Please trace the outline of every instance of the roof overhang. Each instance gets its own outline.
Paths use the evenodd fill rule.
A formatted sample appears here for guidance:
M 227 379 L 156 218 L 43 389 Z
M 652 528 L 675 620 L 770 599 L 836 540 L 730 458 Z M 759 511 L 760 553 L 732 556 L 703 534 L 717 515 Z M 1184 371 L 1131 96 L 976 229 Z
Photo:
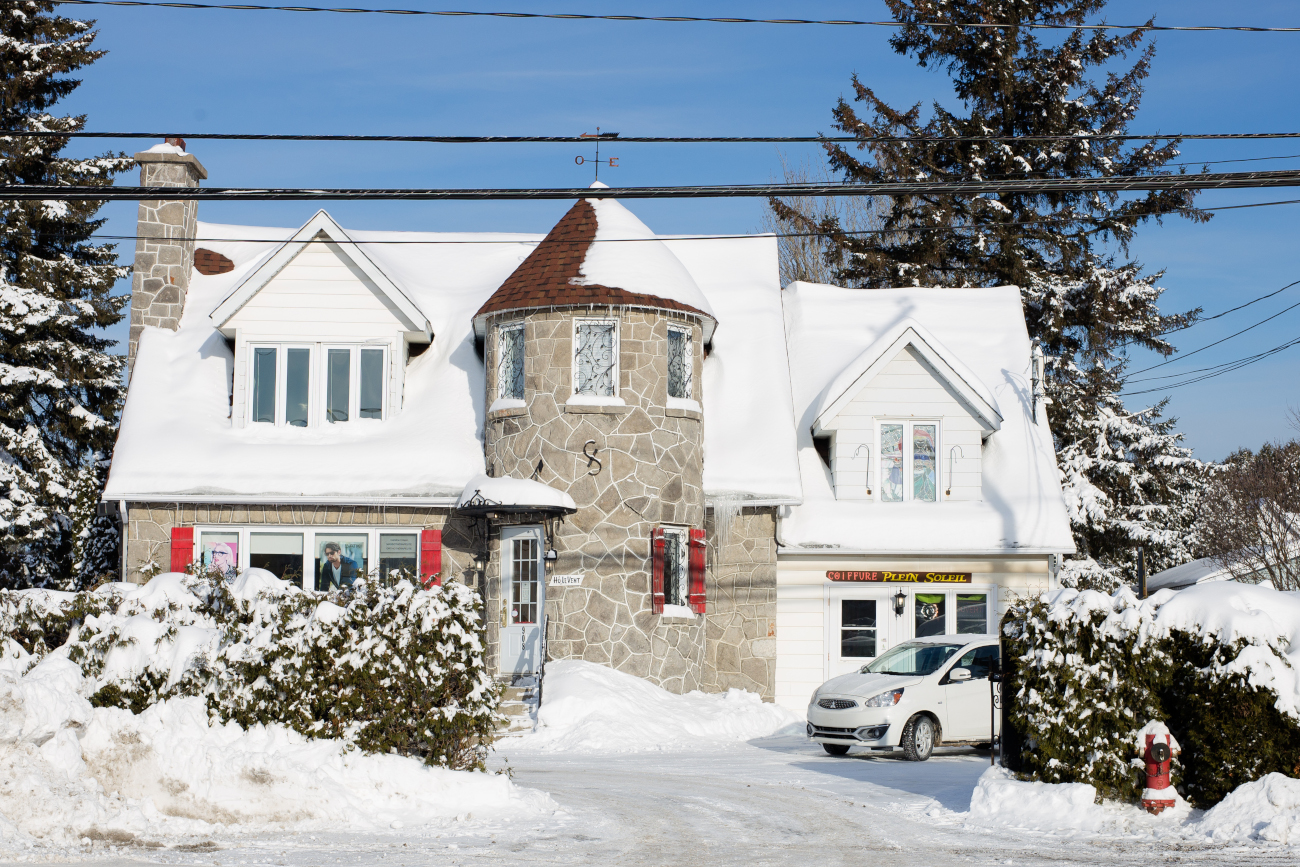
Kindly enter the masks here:
M 577 511 L 576 505 L 570 495 L 537 481 L 502 477 L 495 478 L 484 475 L 477 475 L 468 482 L 457 501 L 455 508 L 460 513 L 476 517 L 490 517 L 494 515 L 522 514 L 567 515 Z

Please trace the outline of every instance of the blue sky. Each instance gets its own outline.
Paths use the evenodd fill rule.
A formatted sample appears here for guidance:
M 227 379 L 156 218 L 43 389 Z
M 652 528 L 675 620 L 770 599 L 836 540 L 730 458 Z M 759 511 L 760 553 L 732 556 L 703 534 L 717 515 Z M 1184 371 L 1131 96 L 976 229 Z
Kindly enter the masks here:
M 62 7 L 66 14 L 95 15 L 106 57 L 90 68 L 64 110 L 89 114 L 88 129 L 240 132 L 572 135 L 601 128 L 629 135 L 804 135 L 830 131 L 830 110 L 855 73 L 895 105 L 951 99 L 948 79 L 892 52 L 884 28 L 551 21 L 83 7 Z M 381 145 L 191 141 L 190 147 L 220 186 L 573 186 L 591 182 L 590 166 L 575 166 L 575 145 Z M 1300 34 L 1165 33 L 1158 36 L 1158 55 L 1133 132 L 1261 132 L 1300 130 L 1294 67 Z M 1300 278 L 1300 245 L 1292 239 L 1300 205 L 1225 211 L 1203 226 L 1176 219 L 1140 230 L 1131 254 L 1152 270 L 1164 270 L 1165 309 L 1218 312 Z M 1198 455 L 1217 460 L 1236 448 L 1290 435 L 1286 408 L 1299 404 L 1300 346 L 1237 372 L 1171 392 L 1169 411 Z M 622 145 L 608 151 L 621 161 L 605 178 L 613 185 L 751 183 L 777 179 L 781 154 L 775 145 Z M 664 2 L 613 0 L 392 1 L 374 6 L 528 11 L 882 19 L 890 16 L 884 3 L 779 0 Z M 345 226 L 374 229 L 547 231 L 569 205 L 563 202 L 436 203 L 338 202 L 326 206 Z M 1128 24 L 1155 15 L 1161 24 L 1300 25 L 1300 8 L 1285 0 L 1235 4 L 1139 0 L 1112 4 L 1107 20 Z M 665 233 L 756 231 L 763 205 L 758 200 L 638 201 L 632 207 L 652 228 Z M 1201 367 L 1258 352 L 1300 335 L 1300 308 L 1159 373 Z M 208 221 L 297 227 L 316 209 L 313 202 L 202 204 L 199 217 Z M 1176 344 L 1187 353 L 1300 301 L 1299 286 L 1267 301 L 1180 334 Z M 1300 141 L 1186 144 L 1188 160 L 1300 155 Z M 1203 207 L 1300 198 L 1298 190 L 1219 191 L 1201 196 Z M 105 234 L 134 234 L 135 203 L 110 203 Z M 1300 167 L 1298 158 L 1217 166 L 1221 170 Z M 816 146 L 784 148 L 786 158 L 820 160 Z M 153 141 L 113 144 L 132 153 Z M 77 154 L 104 147 L 78 143 Z M 1155 362 L 1135 356 L 1134 369 Z

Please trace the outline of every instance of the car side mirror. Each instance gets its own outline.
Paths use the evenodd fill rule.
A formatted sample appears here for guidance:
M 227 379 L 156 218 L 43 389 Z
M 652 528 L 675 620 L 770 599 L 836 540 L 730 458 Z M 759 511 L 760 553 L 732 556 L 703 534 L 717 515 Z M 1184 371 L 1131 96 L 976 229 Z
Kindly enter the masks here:
M 947 677 L 951 681 L 967 681 L 972 679 L 972 673 L 970 669 L 962 667 L 951 669 Z

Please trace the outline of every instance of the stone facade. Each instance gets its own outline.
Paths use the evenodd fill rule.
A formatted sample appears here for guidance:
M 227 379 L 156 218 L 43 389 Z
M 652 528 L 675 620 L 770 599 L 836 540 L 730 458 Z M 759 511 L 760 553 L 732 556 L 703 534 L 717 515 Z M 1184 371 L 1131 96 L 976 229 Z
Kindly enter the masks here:
M 551 570 L 560 574 L 583 573 L 583 585 L 547 588 L 548 659 L 584 659 L 646 678 L 676 693 L 701 688 L 705 682 L 705 628 L 702 617 L 673 619 L 653 613 L 651 603 L 651 530 L 665 524 L 694 528 L 704 527 L 702 418 L 698 411 L 667 407 L 668 323 L 692 327 L 693 391 L 700 399 L 702 332 L 698 318 L 668 311 L 616 308 L 594 310 L 535 310 L 523 315 L 503 315 L 488 322 L 486 345 L 488 407 L 496 400 L 497 326 L 521 320 L 525 323 L 525 408 L 490 412 L 484 441 L 488 468 L 491 475 L 535 479 L 572 495 L 579 510 L 556 527 L 553 544 L 559 555 Z M 577 406 L 565 403 L 572 392 L 573 319 L 593 316 L 619 320 L 619 406 Z M 503 607 L 497 550 L 488 574 L 489 605 Z
M 133 273 L 128 356 L 128 369 L 133 367 L 140 333 L 146 325 L 176 330 L 183 309 L 193 263 L 197 205 L 195 201 L 142 200 L 139 205 L 136 248 Z M 196 188 L 208 173 L 194 156 L 186 154 L 143 152 L 134 156 L 141 169 L 140 186 Z
M 771 701 L 775 692 L 777 544 L 775 540 L 776 518 L 774 508 L 729 508 L 720 503 L 710 509 L 708 518 L 709 560 L 706 583 L 708 589 L 705 670 L 704 690 L 719 692 L 735 687 L 757 693 Z M 730 524 L 729 532 L 717 526 L 722 520 Z

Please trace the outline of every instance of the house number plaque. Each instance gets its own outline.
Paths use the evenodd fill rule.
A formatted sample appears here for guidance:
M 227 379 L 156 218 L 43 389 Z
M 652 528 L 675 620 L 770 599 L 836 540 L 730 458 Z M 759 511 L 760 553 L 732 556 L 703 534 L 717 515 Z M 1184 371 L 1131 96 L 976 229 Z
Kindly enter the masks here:
M 826 578 L 832 581 L 845 582 L 938 583 L 971 583 L 973 573 L 937 572 L 853 571 L 826 571 Z

